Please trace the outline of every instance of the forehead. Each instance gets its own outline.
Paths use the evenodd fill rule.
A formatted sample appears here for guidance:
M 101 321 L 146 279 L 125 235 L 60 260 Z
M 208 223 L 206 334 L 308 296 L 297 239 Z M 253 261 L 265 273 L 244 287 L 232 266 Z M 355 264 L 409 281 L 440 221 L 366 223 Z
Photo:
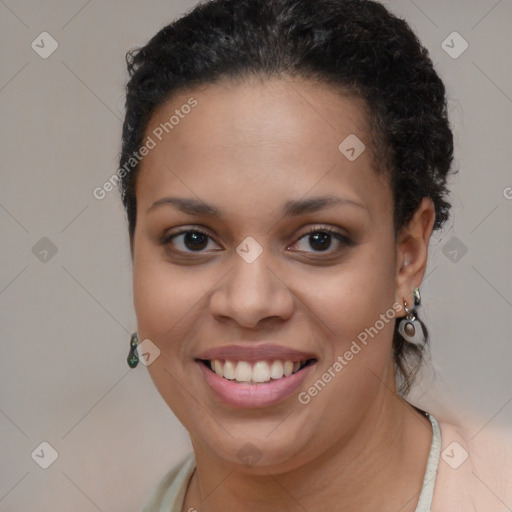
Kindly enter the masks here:
M 375 171 L 375 159 L 363 101 L 357 98 L 344 95 L 330 86 L 302 80 L 277 78 L 263 79 L 253 77 L 235 81 L 227 80 L 177 93 L 155 111 L 146 129 L 145 140 L 150 137 L 156 145 L 141 161 L 137 183 L 137 200 L 142 211 L 167 192 L 180 192 L 189 196 L 208 197 L 219 195 L 233 203 L 246 200 L 242 195 L 252 192 L 252 200 L 262 204 L 282 198 L 301 197 L 310 192 L 330 192 L 337 188 L 344 191 L 346 196 L 370 199 L 369 194 L 382 192 L 382 178 Z

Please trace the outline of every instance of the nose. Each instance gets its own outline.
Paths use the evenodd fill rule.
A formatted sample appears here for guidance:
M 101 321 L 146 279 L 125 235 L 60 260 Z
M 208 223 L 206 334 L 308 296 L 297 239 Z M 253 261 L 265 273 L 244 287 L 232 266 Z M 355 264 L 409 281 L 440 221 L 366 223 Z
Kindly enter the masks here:
M 217 288 L 211 296 L 210 305 L 212 315 L 220 321 L 224 322 L 228 319 L 245 328 L 252 328 L 257 327 L 259 323 L 271 322 L 270 318 L 285 320 L 291 317 L 294 305 L 293 293 L 278 270 L 271 268 L 264 251 L 255 261 L 249 263 L 235 253 L 232 268 L 218 284 Z

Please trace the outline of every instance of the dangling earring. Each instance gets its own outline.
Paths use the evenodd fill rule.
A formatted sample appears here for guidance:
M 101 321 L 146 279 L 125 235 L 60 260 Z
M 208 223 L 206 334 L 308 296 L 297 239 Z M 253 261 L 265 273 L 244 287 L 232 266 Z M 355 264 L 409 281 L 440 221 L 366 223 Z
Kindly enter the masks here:
M 399 324 L 399 333 L 407 342 L 421 347 L 425 341 L 422 327 L 415 313 L 415 308 L 421 304 L 421 298 L 419 288 L 413 290 L 414 308 L 411 310 L 408 309 L 406 301 L 404 299 L 404 308 L 406 312 L 406 315 Z
M 134 368 L 138 365 L 139 361 L 139 359 L 136 351 L 137 345 L 138 347 L 139 341 L 138 336 L 136 332 L 134 332 L 131 337 L 130 342 L 130 349 L 129 354 L 127 358 L 127 362 L 130 368 Z

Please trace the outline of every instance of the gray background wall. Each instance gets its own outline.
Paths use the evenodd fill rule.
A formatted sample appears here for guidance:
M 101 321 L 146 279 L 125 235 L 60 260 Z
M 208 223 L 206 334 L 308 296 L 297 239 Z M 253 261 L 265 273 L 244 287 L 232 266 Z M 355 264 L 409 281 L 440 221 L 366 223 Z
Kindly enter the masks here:
M 123 113 L 124 57 L 126 50 L 144 43 L 163 26 L 193 5 L 195 1 L 0 0 L 0 73 L 1 150 L 0 226 L 2 235 L 0 277 L 1 352 L 0 357 L 0 512 L 138 511 L 161 475 L 191 449 L 187 434 L 157 394 L 144 367 L 131 372 L 126 364 L 129 334 L 137 328 L 132 304 L 131 267 L 124 213 L 116 191 L 97 201 L 92 192 L 116 171 Z M 510 367 L 512 359 L 512 171 L 512 67 L 512 0 L 388 0 L 385 4 L 409 22 L 427 48 L 448 89 L 450 111 L 457 143 L 455 167 L 461 172 L 451 180 L 453 216 L 443 231 L 432 239 L 427 276 L 422 287 L 422 314 L 432 335 L 432 365 L 427 368 L 411 399 L 439 416 L 473 420 L 476 428 L 512 425 L 512 385 Z M 470 44 L 463 54 L 454 59 L 464 41 L 448 36 L 456 31 Z M 38 53 L 50 52 L 52 43 L 45 31 L 59 43 L 56 51 L 44 60 Z M 48 442 L 59 456 L 46 470 L 39 466 L 52 461 L 52 450 L 41 442 Z

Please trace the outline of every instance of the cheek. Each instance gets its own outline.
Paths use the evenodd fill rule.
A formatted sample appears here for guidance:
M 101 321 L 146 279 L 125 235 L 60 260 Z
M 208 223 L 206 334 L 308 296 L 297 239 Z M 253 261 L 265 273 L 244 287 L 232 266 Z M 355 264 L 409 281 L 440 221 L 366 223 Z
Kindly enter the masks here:
M 392 245 L 388 242 L 359 249 L 347 264 L 341 266 L 326 279 L 321 287 L 317 287 L 318 292 L 316 303 L 316 307 L 338 339 L 346 340 L 356 336 L 364 329 L 374 324 L 393 304 L 395 295 L 394 253 Z
M 133 285 L 134 303 L 140 335 L 153 339 L 159 332 L 162 327 L 162 319 L 172 313 L 172 311 L 167 310 L 167 315 L 164 315 L 165 306 L 169 301 L 169 293 L 165 277 L 161 272 L 159 264 L 144 255 L 140 249 L 134 261 L 133 272 Z
M 133 273 L 133 285 L 134 305 L 136 313 L 139 337 L 150 338 L 161 350 L 160 362 L 167 368 L 176 368 L 190 362 L 190 351 L 195 339 L 200 337 L 197 333 L 206 314 L 206 300 L 210 289 L 219 276 L 207 268 L 200 268 L 201 266 L 182 266 L 174 265 L 167 261 L 160 250 L 148 243 L 141 243 L 134 258 Z
M 186 295 L 190 293 L 190 287 L 183 286 L 183 278 L 177 279 L 177 273 L 173 270 L 173 266 L 165 262 L 158 251 L 142 243 L 136 249 L 133 268 L 133 289 L 134 303 L 137 319 L 139 334 L 154 341 L 161 349 L 168 346 L 164 342 L 173 328 L 186 313 L 187 308 L 192 299 L 188 300 Z
M 311 397 L 319 417 L 334 418 L 332 435 L 336 435 L 336 426 L 345 423 L 357 422 L 357 418 L 364 414 L 365 408 L 383 388 L 383 381 L 389 385 L 389 373 L 392 350 L 392 339 L 396 313 L 392 306 L 394 301 L 394 259 L 392 246 L 389 242 L 378 245 L 379 251 L 369 247 L 360 251 L 355 259 L 324 281 L 318 292 L 315 311 L 321 320 L 318 324 L 329 326 L 318 336 L 327 348 L 326 358 L 318 372 L 317 379 L 328 379 L 325 391 L 317 392 L 322 386 L 302 390 Z M 333 408 L 332 403 L 339 403 L 343 407 Z M 328 336 L 329 344 L 324 336 Z
M 134 258 L 133 273 L 133 293 L 139 339 L 149 339 L 159 347 L 161 353 L 147 369 L 155 386 L 168 405 L 184 423 L 187 417 L 186 410 L 182 410 L 184 404 L 189 404 L 189 398 L 178 383 L 185 379 L 185 360 L 180 357 L 183 340 L 190 336 L 190 327 L 187 315 L 197 302 L 197 297 L 187 297 L 195 287 L 183 285 L 186 283 L 173 267 L 154 255 L 154 249 L 145 249 L 142 245 L 137 248 L 139 254 Z

